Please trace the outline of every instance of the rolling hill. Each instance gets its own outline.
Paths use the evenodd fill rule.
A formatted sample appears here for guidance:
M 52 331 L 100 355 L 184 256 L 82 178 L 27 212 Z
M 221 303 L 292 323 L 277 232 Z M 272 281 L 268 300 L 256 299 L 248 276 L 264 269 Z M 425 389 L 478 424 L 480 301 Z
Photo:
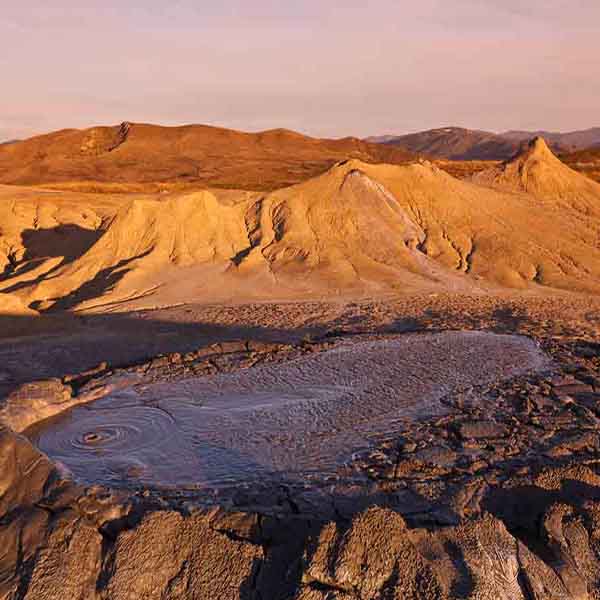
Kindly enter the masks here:
M 95 127 L 83 130 L 64 130 L 0 146 L 0 183 L 25 185 L 40 184 L 58 184 L 62 187 L 83 190 L 154 191 L 206 186 L 265 191 L 290 185 L 322 173 L 338 161 L 354 158 L 367 162 L 405 163 L 414 157 L 408 152 L 397 148 L 368 143 L 356 138 L 333 140 L 312 138 L 291 131 L 280 129 L 256 133 L 247 133 L 201 125 L 170 127 L 131 123 L 111 127 Z
M 369 141 L 378 141 L 384 145 L 401 148 L 433 158 L 439 158 L 455 160 L 497 160 L 510 157 L 519 149 L 519 143 L 505 139 L 493 133 L 456 127 L 446 127 L 400 136 L 385 136 L 378 138 L 368 138 Z
M 551 146 L 560 147 L 564 152 L 575 151 L 600 146 L 600 127 L 596 127 L 583 130 L 563 133 L 543 131 L 510 131 L 500 134 L 503 138 L 513 140 L 519 142 L 525 142 L 537 137 L 541 137 Z

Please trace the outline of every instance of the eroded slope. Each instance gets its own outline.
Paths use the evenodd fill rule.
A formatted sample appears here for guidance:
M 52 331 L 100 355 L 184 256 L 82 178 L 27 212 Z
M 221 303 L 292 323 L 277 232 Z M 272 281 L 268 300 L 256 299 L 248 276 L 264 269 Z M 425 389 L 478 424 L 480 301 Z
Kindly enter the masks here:
M 600 290 L 600 186 L 567 168 L 540 141 L 501 168 L 481 172 L 475 183 L 458 180 L 426 161 L 408 166 L 372 165 L 360 161 L 341 162 L 317 178 L 269 193 L 211 190 L 124 198 L 114 217 L 84 209 L 86 194 L 73 214 L 63 208 L 60 216 L 78 226 L 78 233 L 98 236 L 76 253 L 67 242 L 61 257 L 34 278 L 26 275 L 35 266 L 22 251 L 21 261 L 6 270 L 0 293 L 11 293 L 25 306 L 38 310 L 152 307 L 186 302 L 241 301 L 250 299 L 329 298 L 394 293 L 447 291 L 493 293 L 503 288 L 543 291 L 547 289 L 597 293 Z M 56 210 L 41 200 L 32 205 L 25 221 L 49 210 L 56 221 Z M 20 231 L 22 248 L 26 248 L 24 225 L 9 215 L 14 231 L 1 238 L 16 240 Z M 47 246 L 55 254 L 62 254 L 51 239 Z

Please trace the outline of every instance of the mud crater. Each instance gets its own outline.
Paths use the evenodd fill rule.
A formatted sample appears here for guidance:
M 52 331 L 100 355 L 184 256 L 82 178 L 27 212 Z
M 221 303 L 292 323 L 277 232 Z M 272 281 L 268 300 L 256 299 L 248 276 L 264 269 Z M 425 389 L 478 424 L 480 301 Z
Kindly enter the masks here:
M 432 334 L 406 335 L 380 340 L 345 341 L 334 349 L 282 363 L 258 366 L 229 373 L 171 383 L 140 385 L 111 394 L 90 404 L 79 406 L 30 430 L 29 435 L 42 451 L 68 468 L 79 481 L 109 485 L 190 488 L 219 487 L 254 481 L 324 479 L 332 475 L 357 452 L 370 448 L 380 440 L 392 435 L 410 420 L 442 414 L 448 410 L 442 400 L 451 395 L 548 367 L 550 361 L 535 342 L 525 337 L 478 332 L 449 332 Z

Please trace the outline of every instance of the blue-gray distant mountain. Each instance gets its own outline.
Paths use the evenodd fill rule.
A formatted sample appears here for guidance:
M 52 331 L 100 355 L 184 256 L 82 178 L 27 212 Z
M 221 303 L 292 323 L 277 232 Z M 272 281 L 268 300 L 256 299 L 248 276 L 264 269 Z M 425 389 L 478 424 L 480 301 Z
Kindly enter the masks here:
M 524 143 L 539 136 L 545 139 L 555 153 L 565 153 L 600 146 L 600 128 L 596 128 L 566 133 L 514 131 L 497 134 L 492 132 L 455 127 L 443 127 L 405 135 L 395 136 L 389 135 L 370 137 L 366 141 L 379 143 L 405 149 L 415 153 L 437 158 L 456 160 L 507 160 L 516 154 Z
M 545 139 L 547 143 L 561 146 L 567 151 L 576 151 L 596 147 L 600 147 L 600 126 L 588 129 L 564 133 L 544 131 L 537 131 L 533 132 L 523 131 L 509 131 L 501 134 L 502 138 L 510 139 L 519 142 L 527 141 L 536 137 L 541 137 Z

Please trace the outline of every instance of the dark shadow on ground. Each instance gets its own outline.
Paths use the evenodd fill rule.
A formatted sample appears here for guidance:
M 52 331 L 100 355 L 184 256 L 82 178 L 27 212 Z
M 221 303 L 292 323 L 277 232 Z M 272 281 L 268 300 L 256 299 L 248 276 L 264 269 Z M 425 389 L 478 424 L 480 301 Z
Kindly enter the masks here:
M 160 354 L 191 351 L 219 341 L 250 340 L 284 343 L 297 343 L 303 340 L 358 335 L 367 333 L 398 334 L 442 331 L 451 329 L 484 330 L 502 333 L 520 333 L 529 335 L 531 322 L 524 316 L 514 314 L 510 309 L 498 310 L 486 315 L 471 315 L 459 312 L 449 313 L 427 309 L 418 317 L 400 315 L 394 319 L 392 314 L 385 322 L 372 323 L 368 315 L 342 314 L 302 317 L 304 306 L 272 305 L 221 306 L 187 305 L 154 311 L 142 310 L 125 313 L 81 313 L 58 309 L 36 316 L 0 315 L 0 397 L 21 383 L 84 371 L 106 361 L 111 367 L 121 367 L 144 362 Z M 110 286 L 127 270 L 126 264 L 118 270 L 103 271 L 98 277 L 97 285 Z M 63 300 L 61 306 L 69 306 L 86 296 L 86 284 Z
M 188 322 L 158 320 L 151 311 L 130 313 L 82 314 L 64 311 L 32 317 L 24 316 L 0 315 L 0 331 L 4 339 L 0 339 L 0 399 L 23 383 L 81 372 L 106 361 L 111 367 L 122 367 L 144 362 L 162 354 L 193 351 L 203 346 L 222 341 L 249 340 L 283 343 L 299 342 L 319 328 L 290 328 L 240 324 L 228 325 L 200 321 Z
M 137 256 L 119 261 L 116 265 L 100 270 L 93 279 L 85 283 L 72 292 L 57 300 L 48 312 L 55 312 L 69 310 L 86 301 L 96 298 L 100 298 L 105 294 L 113 289 L 114 287 L 126 274 L 130 270 L 128 266 L 130 263 L 149 254 L 150 250 Z M 31 304 L 31 308 L 37 309 L 37 306 Z
M 102 230 L 84 228 L 74 224 L 63 224 L 49 229 L 27 229 L 22 234 L 22 242 L 26 249 L 24 260 L 29 260 L 43 256 L 52 257 L 64 257 L 64 263 L 71 262 L 85 253 L 103 234 Z
M 547 546 L 540 545 L 542 530 L 542 521 L 547 511 L 555 504 L 562 503 L 580 508 L 586 503 L 592 501 L 600 501 L 600 488 L 576 479 L 564 479 L 559 489 L 546 489 L 533 485 L 526 485 L 519 487 L 507 489 L 493 489 L 484 500 L 482 508 L 503 521 L 510 533 L 520 540 L 542 559 L 548 561 L 554 557 L 543 554 Z
M 12 261 L 0 276 L 0 283 L 18 275 L 23 275 L 35 269 L 43 261 L 50 258 L 63 257 L 62 261 L 34 279 L 17 283 L 3 290 L 6 293 L 14 292 L 25 287 L 39 283 L 61 267 L 74 261 L 87 252 L 100 238 L 104 234 L 103 230 L 87 229 L 74 224 L 63 224 L 52 228 L 44 229 L 27 229 L 21 234 L 22 242 L 26 252 L 20 262 Z

